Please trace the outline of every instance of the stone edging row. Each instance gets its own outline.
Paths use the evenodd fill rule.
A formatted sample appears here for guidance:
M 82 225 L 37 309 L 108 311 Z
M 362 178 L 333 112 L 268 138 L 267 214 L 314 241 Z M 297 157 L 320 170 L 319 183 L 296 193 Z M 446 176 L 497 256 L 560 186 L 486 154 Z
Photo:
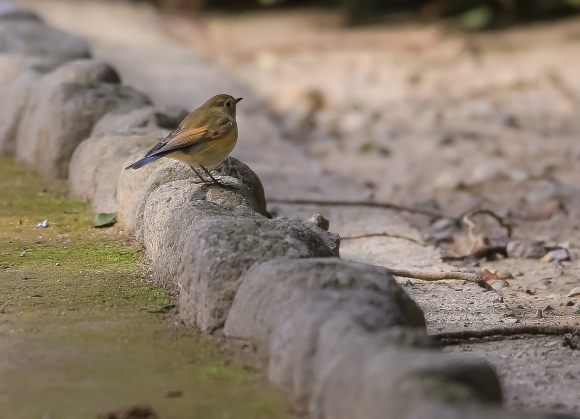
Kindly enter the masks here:
M 218 170 L 226 186 L 195 184 L 192 170 L 181 162 L 163 159 L 136 171 L 123 171 L 179 123 L 188 112 L 180 107 L 157 109 L 144 94 L 121 84 L 119 75 L 111 66 L 90 58 L 90 49 L 85 42 L 48 26 L 32 12 L 0 3 L 0 152 L 31 164 L 44 178 L 69 178 L 71 197 L 92 203 L 95 212 L 117 212 L 120 228 L 133 233 L 152 269 L 155 283 L 179 294 L 180 318 L 209 334 L 221 328 L 226 336 L 253 340 L 268 358 L 268 378 L 288 391 L 294 402 L 307 406 L 312 419 L 331 419 L 538 418 L 557 417 L 543 414 L 518 414 L 500 409 L 502 398 L 499 380 L 493 368 L 484 362 L 462 359 L 440 353 L 425 333 L 425 320 L 422 312 L 384 268 L 339 259 L 339 237 L 327 231 L 329 225 L 318 215 L 305 222 L 269 216 L 261 180 L 248 166 L 230 156 Z

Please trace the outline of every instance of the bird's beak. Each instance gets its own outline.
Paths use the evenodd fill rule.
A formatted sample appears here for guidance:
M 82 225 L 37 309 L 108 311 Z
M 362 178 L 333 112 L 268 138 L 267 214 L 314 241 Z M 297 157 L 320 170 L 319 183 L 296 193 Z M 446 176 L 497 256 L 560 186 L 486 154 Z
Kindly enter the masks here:
M 239 98 L 235 99 L 236 104 L 237 103 L 240 102 L 243 98 Z

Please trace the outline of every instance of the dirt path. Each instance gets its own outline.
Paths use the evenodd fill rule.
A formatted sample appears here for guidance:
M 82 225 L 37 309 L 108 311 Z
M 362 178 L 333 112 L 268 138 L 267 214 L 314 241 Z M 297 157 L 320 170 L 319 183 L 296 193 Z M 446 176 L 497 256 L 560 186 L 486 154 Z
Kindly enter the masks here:
M 190 328 L 181 325 L 174 320 L 171 299 L 162 291 L 147 283 L 137 255 L 127 238 L 114 228 L 100 230 L 89 227 L 93 216 L 88 205 L 66 199 L 66 189 L 62 184 L 41 182 L 25 168 L 5 159 L 0 159 L 0 419 L 57 418 L 81 419 L 139 404 L 150 405 L 164 418 L 287 418 L 284 399 L 257 375 L 238 363 L 226 359 L 219 344 L 201 337 Z M 49 219 L 47 229 L 35 226 L 45 219 Z

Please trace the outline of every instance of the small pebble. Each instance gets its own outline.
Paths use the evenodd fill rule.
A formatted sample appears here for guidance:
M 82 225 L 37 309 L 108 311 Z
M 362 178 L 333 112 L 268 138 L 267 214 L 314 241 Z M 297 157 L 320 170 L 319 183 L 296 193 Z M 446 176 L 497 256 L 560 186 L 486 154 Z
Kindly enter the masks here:
M 551 305 L 547 305 L 543 310 L 544 312 L 547 311 L 551 311 L 555 310 Z
M 538 309 L 535 314 L 536 319 L 537 318 L 541 318 L 543 317 L 542 310 L 540 309 Z
M 56 266 L 60 266 L 60 263 L 58 262 L 57 261 Z
M 26 251 L 23 251 L 20 255 L 20 257 L 24 257 L 26 253 Z
M 573 289 L 568 293 L 567 297 L 573 297 L 580 296 L 580 287 L 577 287 Z

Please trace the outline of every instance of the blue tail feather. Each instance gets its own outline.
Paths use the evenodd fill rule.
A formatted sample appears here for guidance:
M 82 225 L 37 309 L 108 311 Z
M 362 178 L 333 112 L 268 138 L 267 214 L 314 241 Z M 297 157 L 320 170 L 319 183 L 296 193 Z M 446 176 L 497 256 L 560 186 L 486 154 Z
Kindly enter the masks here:
M 163 155 L 154 155 L 156 156 L 151 156 L 143 158 L 125 168 L 125 170 L 130 169 L 138 169 L 146 165 L 163 157 L 165 156 Z

